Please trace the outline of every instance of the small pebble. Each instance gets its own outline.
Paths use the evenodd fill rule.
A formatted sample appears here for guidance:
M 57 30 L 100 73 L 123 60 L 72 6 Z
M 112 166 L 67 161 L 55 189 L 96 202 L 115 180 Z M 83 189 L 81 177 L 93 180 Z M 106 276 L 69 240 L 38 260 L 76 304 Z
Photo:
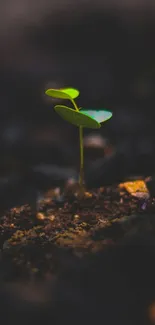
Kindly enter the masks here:
M 144 202 L 141 207 L 142 210 L 145 210 L 147 208 L 147 204 L 148 203 Z
M 37 219 L 42 220 L 46 219 L 45 218 L 45 217 L 42 213 L 38 213 L 37 215 Z
M 80 226 L 85 227 L 87 227 L 87 223 L 86 222 L 82 222 L 80 225 Z
M 142 199 L 149 199 L 150 196 L 149 193 L 141 192 L 135 192 L 137 193 L 132 193 L 131 195 L 137 198 Z
M 54 221 L 55 220 L 55 216 L 53 215 L 52 215 L 47 218 L 51 221 Z
M 92 194 L 88 192 L 85 192 L 85 197 L 87 198 L 91 198 L 92 196 Z

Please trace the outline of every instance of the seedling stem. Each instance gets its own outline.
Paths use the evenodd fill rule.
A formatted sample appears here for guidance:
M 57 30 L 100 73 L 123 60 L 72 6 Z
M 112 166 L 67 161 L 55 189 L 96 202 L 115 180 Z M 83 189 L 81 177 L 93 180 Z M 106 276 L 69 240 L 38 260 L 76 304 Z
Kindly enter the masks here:
M 79 128 L 80 147 L 80 173 L 79 182 L 81 189 L 84 185 L 84 157 L 83 150 L 84 152 L 83 147 L 83 128 L 81 125 Z
M 81 126 L 79 126 L 79 132 L 80 148 L 80 168 L 79 183 L 81 189 L 83 189 L 84 185 L 84 155 L 83 140 L 83 127 Z M 79 111 L 79 110 L 74 100 L 72 98 L 73 107 L 74 105 L 75 110 Z

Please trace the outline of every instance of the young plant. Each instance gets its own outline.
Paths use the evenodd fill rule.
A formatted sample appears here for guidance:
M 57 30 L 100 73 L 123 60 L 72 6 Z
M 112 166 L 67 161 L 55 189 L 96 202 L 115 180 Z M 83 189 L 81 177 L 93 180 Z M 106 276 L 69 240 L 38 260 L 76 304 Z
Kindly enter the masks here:
M 75 98 L 79 97 L 79 92 L 77 89 L 71 88 L 65 88 L 61 89 L 50 89 L 46 90 L 45 94 L 54 98 L 70 100 L 72 103 L 74 108 L 72 108 L 62 105 L 56 105 L 54 108 L 57 113 L 64 119 L 70 123 L 71 123 L 79 127 L 80 152 L 80 167 L 79 184 L 82 191 L 84 188 L 84 165 L 83 142 L 83 128 L 86 128 L 97 129 L 101 127 L 101 123 L 104 122 L 112 117 L 112 112 L 105 110 L 89 110 L 78 108 L 77 103 L 76 105 Z

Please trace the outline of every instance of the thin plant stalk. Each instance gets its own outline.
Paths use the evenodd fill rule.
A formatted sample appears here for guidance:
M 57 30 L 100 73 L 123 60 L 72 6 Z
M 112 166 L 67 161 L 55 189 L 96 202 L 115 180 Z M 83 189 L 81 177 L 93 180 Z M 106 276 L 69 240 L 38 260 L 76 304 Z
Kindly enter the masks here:
M 80 148 L 80 168 L 79 183 L 81 190 L 83 190 L 84 184 L 84 156 L 83 141 L 83 127 L 81 126 L 79 126 L 79 132 Z M 71 100 L 76 111 L 80 111 L 79 110 L 74 100 L 73 99 Z
M 76 104 L 74 100 L 74 99 L 71 98 L 71 101 L 76 111 L 79 111 L 79 109 Z
M 83 128 L 81 125 L 79 128 L 80 147 L 80 172 L 79 183 L 81 188 L 83 188 L 84 184 L 84 155 L 83 150 L 84 152 L 83 147 Z

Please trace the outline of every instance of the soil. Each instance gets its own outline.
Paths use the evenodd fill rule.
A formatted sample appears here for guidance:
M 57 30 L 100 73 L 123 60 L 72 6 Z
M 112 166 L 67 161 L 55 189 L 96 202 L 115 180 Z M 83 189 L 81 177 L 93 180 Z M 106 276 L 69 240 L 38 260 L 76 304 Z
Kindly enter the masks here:
M 108 246 L 115 245 L 121 241 L 128 233 L 133 232 L 136 227 L 142 225 L 147 216 L 149 223 L 155 224 L 153 216 L 155 212 L 155 198 L 150 198 L 143 195 L 136 197 L 129 193 L 123 188 L 118 185 L 114 185 L 85 192 L 85 197 L 80 200 L 72 194 L 65 196 L 61 193 L 60 189 L 55 189 L 48 192 L 45 196 L 38 204 L 38 211 L 35 215 L 28 204 L 23 206 L 13 208 L 0 217 L 1 278 L 5 281 L 16 281 L 16 279 L 30 279 L 34 278 L 41 279 L 48 278 L 49 274 L 58 274 L 60 270 L 64 267 L 66 262 L 61 252 L 67 251 L 68 256 L 75 256 L 80 258 L 89 254 L 95 254 Z

